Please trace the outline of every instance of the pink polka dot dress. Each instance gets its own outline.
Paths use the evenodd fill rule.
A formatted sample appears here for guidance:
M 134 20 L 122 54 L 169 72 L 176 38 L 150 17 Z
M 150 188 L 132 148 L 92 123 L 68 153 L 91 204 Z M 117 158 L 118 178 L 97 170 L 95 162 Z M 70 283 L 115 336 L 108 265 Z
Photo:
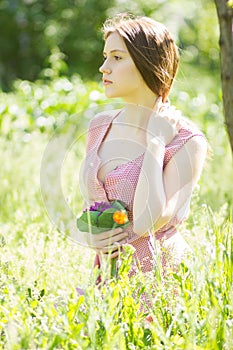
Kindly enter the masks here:
M 127 243 L 132 245 L 135 249 L 130 274 L 135 274 L 139 267 L 145 273 L 149 272 L 156 267 L 156 250 L 154 245 L 155 241 L 159 242 L 166 247 L 169 252 L 169 257 L 178 264 L 180 262 L 188 248 L 187 244 L 177 230 L 177 226 L 188 216 L 190 200 L 190 197 L 183 206 L 170 221 L 156 232 L 151 232 L 145 236 L 140 237 L 133 232 L 133 206 L 134 196 L 145 153 L 140 154 L 137 158 L 133 159 L 128 162 L 118 166 L 107 175 L 103 184 L 98 178 L 98 171 L 101 165 L 101 160 L 98 153 L 101 144 L 107 134 L 113 120 L 119 112 L 113 114 L 106 112 L 97 116 L 91 120 L 88 131 L 87 150 L 85 162 L 84 173 L 87 191 L 87 195 L 89 199 L 89 204 L 96 201 L 110 201 L 118 199 L 124 202 L 129 212 L 130 225 L 127 228 L 128 236 Z M 180 148 L 184 146 L 187 141 L 194 136 L 200 136 L 205 143 L 206 141 L 205 136 L 195 127 L 184 119 L 182 126 L 178 133 L 171 143 L 166 146 L 165 150 L 163 167 L 164 169 L 170 160 Z M 166 268 L 168 255 L 163 248 L 161 258 L 163 267 Z M 102 266 L 100 257 L 96 254 L 94 265 Z

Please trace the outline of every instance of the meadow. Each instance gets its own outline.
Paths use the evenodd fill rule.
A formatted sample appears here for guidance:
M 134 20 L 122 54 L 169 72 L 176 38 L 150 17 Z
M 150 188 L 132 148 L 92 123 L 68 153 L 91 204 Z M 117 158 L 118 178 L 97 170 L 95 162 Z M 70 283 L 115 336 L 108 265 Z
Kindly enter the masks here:
M 109 279 L 100 289 L 94 284 L 98 272 L 93 270 L 94 252 L 87 247 L 79 244 L 55 226 L 56 218 L 51 217 L 42 183 L 47 174 L 40 171 L 47 145 L 56 134 L 65 137 L 72 130 L 75 142 L 68 144 L 57 181 L 56 172 L 47 193 L 55 193 L 52 199 L 56 199 L 56 184 L 61 182 L 64 197 L 74 217 L 82 210 L 82 197 L 78 182 L 78 175 L 85 149 L 86 127 L 95 110 L 108 107 L 112 102 L 106 100 L 101 86 L 94 82 L 83 83 L 77 75 L 69 78 L 57 76 L 47 82 L 37 81 L 33 83 L 17 80 L 11 93 L 0 93 L 1 129 L 0 146 L 1 176 L 0 200 L 1 204 L 0 243 L 1 254 L 0 259 L 0 349 L 93 349 L 97 350 L 118 349 L 185 349 L 190 350 L 199 349 L 208 350 L 233 349 L 233 229 L 232 210 L 233 178 L 231 154 L 223 120 L 220 83 L 218 78 L 194 68 L 191 72 L 184 64 L 177 79 L 172 95 L 172 102 L 186 115 L 198 124 L 209 140 L 211 151 L 200 180 L 193 194 L 190 217 L 179 229 L 189 242 L 193 252 L 192 256 L 180 266 L 179 272 L 170 271 L 163 280 L 158 254 L 158 268 L 146 278 L 140 275 L 128 280 L 128 262 L 133 254 L 129 246 L 126 250 L 117 280 Z M 148 312 L 153 315 L 153 323 L 146 322 L 139 303 L 141 293 L 150 294 L 153 307 Z M 75 291 L 78 285 L 86 290 L 86 295 L 79 297 Z M 54 161 L 62 146 L 58 144 Z M 109 274 L 107 265 L 103 272 L 104 276 Z M 57 168 L 51 159 L 51 168 Z

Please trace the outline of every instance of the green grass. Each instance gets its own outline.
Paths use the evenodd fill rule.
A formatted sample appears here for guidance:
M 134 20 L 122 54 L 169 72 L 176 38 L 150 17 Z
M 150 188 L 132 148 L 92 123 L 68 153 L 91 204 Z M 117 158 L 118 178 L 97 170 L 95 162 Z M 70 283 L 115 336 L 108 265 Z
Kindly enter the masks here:
M 57 230 L 47 213 L 41 193 L 40 168 L 45 149 L 51 137 L 53 128 L 42 129 L 36 125 L 36 118 L 32 119 L 29 112 L 25 114 L 26 121 L 30 121 L 31 129 L 17 128 L 15 123 L 19 120 L 19 116 L 14 116 L 8 111 L 14 95 L 1 98 L 6 107 L 1 124 L 8 125 L 8 129 L 2 129 L 0 144 L 1 177 L 0 198 L 1 210 L 0 239 L 0 279 L 0 348 L 5 349 L 146 349 L 209 349 L 232 349 L 233 329 L 233 291 L 232 284 L 233 272 L 232 171 L 230 152 L 221 118 L 216 116 L 208 119 L 208 114 L 199 105 L 199 113 L 205 115 L 203 125 L 213 150 L 212 159 L 207 162 L 201 179 L 193 195 L 190 218 L 179 229 L 191 245 L 194 254 L 176 272 L 171 271 L 162 280 L 162 271 L 158 268 L 147 277 L 139 275 L 129 280 L 128 273 L 131 250 L 127 250 L 122 263 L 118 281 L 108 280 L 101 289 L 94 285 L 98 272 L 92 269 L 94 256 L 94 252 L 86 247 L 79 245 Z M 82 198 L 79 192 L 77 176 L 84 150 L 84 139 L 80 139 L 67 153 L 61 171 L 61 179 L 65 197 L 74 215 L 82 210 Z M 151 313 L 155 321 L 149 324 L 140 310 L 140 296 L 143 292 L 152 299 Z M 33 104 L 33 96 L 29 95 L 23 103 L 25 110 L 29 111 Z M 86 290 L 86 297 L 78 297 L 75 289 L 78 285 Z M 184 108 L 187 110 L 194 97 L 188 96 Z M 16 90 L 14 105 L 21 97 Z M 107 276 L 109 272 L 106 264 L 102 275 Z M 53 106 L 59 116 L 61 105 Z M 74 125 L 76 119 L 71 119 L 70 125 Z M 33 85 L 32 89 L 36 90 L 40 86 Z M 81 98 L 81 105 L 85 109 L 85 104 Z M 54 90 L 51 85 L 48 94 Z M 218 105 L 219 101 L 210 103 Z

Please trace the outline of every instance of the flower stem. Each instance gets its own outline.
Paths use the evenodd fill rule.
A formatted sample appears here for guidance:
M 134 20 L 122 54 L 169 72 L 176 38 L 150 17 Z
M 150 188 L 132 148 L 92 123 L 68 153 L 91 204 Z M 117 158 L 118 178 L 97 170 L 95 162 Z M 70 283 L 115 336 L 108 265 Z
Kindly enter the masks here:
M 91 223 L 90 210 L 87 210 L 87 214 L 88 226 L 88 231 L 91 235 L 92 232 Z
M 116 257 L 112 259 L 111 260 L 111 278 L 112 278 L 116 277 L 117 273 L 117 259 Z

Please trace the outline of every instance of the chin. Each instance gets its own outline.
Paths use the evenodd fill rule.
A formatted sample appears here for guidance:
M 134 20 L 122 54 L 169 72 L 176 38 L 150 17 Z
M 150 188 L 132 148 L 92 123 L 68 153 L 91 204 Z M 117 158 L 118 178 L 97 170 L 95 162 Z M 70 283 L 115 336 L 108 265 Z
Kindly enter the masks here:
M 105 91 L 105 94 L 107 98 L 116 98 L 121 97 L 117 94 L 113 94 L 115 93 L 109 91 Z

